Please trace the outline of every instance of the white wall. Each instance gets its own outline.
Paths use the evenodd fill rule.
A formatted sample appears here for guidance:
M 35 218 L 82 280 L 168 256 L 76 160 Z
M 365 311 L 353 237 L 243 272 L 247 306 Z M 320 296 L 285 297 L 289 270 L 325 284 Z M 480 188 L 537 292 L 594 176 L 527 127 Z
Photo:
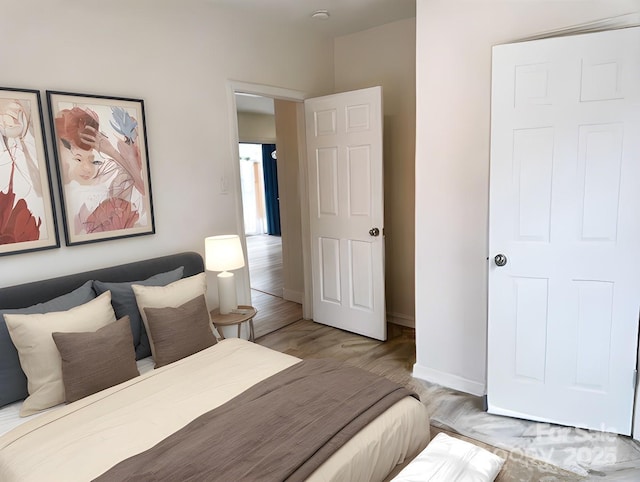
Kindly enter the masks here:
M 487 286 L 486 281 L 488 218 L 491 47 L 541 32 L 640 10 L 638 0 L 589 0 L 542 1 L 475 0 L 417 0 L 416 173 L 416 332 L 417 354 L 414 376 L 474 394 L 484 394 L 486 381 Z
M 205 2 L 175 2 L 151 0 L 112 0 L 106 1 L 41 0 L 4 3 L 0 17 L 0 66 L 2 86 L 37 89 L 41 91 L 51 90 L 141 98 L 145 103 L 151 178 L 157 234 L 71 247 L 45 251 L 0 257 L 0 287 L 185 250 L 203 251 L 204 236 L 238 231 L 236 216 L 234 165 L 237 161 L 231 137 L 233 130 L 227 83 L 230 79 L 323 94 L 333 90 L 333 42 L 313 36 L 313 32 L 295 32 L 223 10 Z M 229 177 L 230 193 L 221 195 L 219 178 Z M 55 184 L 58 220 L 62 219 Z
M 283 299 L 303 304 L 304 298 L 304 281 L 302 227 L 302 209 L 300 181 L 300 146 L 298 140 L 301 121 L 302 104 L 298 102 L 279 100 L 274 100 L 276 132 L 279 200 L 281 223 Z
M 270 114 L 262 114 L 243 112 L 238 112 L 237 115 L 239 143 L 275 143 L 276 139 L 275 116 Z
M 415 18 L 394 22 L 335 39 L 335 91 L 345 91 L 381 85 L 383 90 L 384 134 L 383 144 L 384 154 L 384 208 L 386 301 L 388 321 L 414 327 L 414 200 L 415 130 Z

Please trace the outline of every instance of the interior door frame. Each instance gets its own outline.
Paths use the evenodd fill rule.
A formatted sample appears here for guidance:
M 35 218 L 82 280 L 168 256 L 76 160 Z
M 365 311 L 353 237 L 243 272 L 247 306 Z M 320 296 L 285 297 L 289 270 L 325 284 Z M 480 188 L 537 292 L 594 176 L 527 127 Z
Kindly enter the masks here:
M 297 102 L 298 136 L 298 157 L 299 171 L 298 186 L 300 195 L 301 209 L 303 272 L 304 285 L 303 289 L 302 314 L 304 319 L 313 319 L 312 285 L 311 272 L 309 212 L 305 130 L 304 121 L 304 100 L 311 96 L 306 93 L 291 89 L 234 80 L 227 80 L 228 118 L 231 130 L 230 141 L 230 151 L 233 159 L 239 159 L 239 139 L 237 109 L 235 96 L 238 92 L 258 95 L 275 99 Z M 236 230 L 240 236 L 244 251 L 247 252 L 241 189 L 240 167 L 238 162 L 232 162 L 231 182 L 233 183 L 236 209 Z M 249 302 L 251 295 L 249 275 L 248 269 L 244 269 L 241 274 L 244 288 L 243 298 Z

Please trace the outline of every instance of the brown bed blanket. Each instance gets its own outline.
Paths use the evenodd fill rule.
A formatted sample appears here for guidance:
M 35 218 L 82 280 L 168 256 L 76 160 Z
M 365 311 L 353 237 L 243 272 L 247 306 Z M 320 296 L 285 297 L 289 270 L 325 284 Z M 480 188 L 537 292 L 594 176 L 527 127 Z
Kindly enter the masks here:
M 372 420 L 402 398 L 417 395 L 383 377 L 331 360 L 304 360 L 260 382 L 225 404 L 204 414 L 148 450 L 120 462 L 95 480 L 100 482 L 133 480 L 138 481 L 303 481 L 339 448 Z

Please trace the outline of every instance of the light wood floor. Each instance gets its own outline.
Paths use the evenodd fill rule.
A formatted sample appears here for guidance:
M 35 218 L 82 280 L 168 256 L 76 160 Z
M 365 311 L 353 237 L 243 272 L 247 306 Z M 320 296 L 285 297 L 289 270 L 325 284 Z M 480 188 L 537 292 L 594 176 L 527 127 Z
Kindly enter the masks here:
M 281 329 L 263 336 L 257 340 L 258 344 L 304 359 L 309 358 L 327 358 L 336 359 L 386 377 L 415 391 L 426 406 L 430 414 L 435 413 L 443 397 L 450 397 L 452 392 L 412 377 L 412 368 L 415 361 L 415 333 L 413 329 L 390 324 L 388 328 L 388 341 L 382 342 L 306 320 L 299 320 Z M 501 456 L 506 462 L 496 481 L 501 482 L 521 481 L 526 482 L 567 482 L 583 480 L 583 478 L 547 463 L 527 457 L 521 452 L 513 452 L 469 438 L 446 428 L 432 424 L 430 428 L 432 437 L 441 432 L 473 443 Z
M 252 290 L 252 305 L 259 311 L 254 319 L 254 325 L 255 337 L 258 338 L 272 332 L 280 329 L 292 323 L 302 319 L 302 308 L 300 304 L 284 300 L 281 298 L 256 290 Z
M 247 236 L 247 256 L 249 264 L 251 283 L 251 289 L 282 298 L 283 294 L 282 254 L 281 237 L 277 236 L 262 235 Z
M 247 236 L 247 255 L 250 274 L 252 305 L 259 311 L 254 319 L 255 338 L 258 338 L 281 328 L 302 319 L 302 308 L 300 304 L 282 299 L 283 286 L 282 275 L 282 259 L 281 238 L 276 236 L 263 235 Z

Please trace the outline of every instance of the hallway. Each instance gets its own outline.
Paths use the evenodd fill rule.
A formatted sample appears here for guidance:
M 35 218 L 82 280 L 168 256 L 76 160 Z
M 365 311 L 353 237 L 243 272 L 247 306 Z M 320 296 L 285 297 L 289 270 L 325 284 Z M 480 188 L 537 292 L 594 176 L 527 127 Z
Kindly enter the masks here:
M 282 258 L 281 237 L 263 234 L 247 236 L 247 254 L 251 284 L 252 305 L 259 311 L 254 320 L 255 337 L 258 338 L 302 319 L 302 305 L 282 299 L 283 284 L 282 275 Z

